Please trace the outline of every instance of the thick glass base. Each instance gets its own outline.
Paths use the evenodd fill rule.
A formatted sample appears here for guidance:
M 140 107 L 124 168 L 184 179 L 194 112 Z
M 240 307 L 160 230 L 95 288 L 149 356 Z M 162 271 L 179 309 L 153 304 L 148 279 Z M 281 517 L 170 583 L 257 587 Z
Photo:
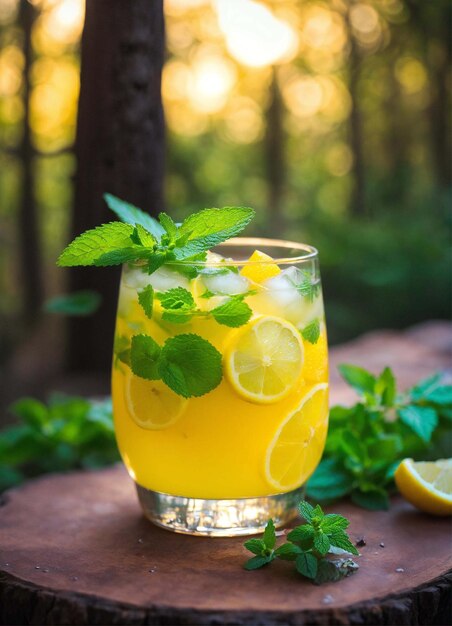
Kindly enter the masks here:
M 288 493 L 263 497 L 231 499 L 203 499 L 174 496 L 149 490 L 137 484 L 138 497 L 145 516 L 156 525 L 180 533 L 205 536 L 235 536 L 248 535 L 262 532 L 269 518 L 273 519 L 276 527 L 281 527 L 296 516 L 296 506 L 303 496 L 304 486 Z

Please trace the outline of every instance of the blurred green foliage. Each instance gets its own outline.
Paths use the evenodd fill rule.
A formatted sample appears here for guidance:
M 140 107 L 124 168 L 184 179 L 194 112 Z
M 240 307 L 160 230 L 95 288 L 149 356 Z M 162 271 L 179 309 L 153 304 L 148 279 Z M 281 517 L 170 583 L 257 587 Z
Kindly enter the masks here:
M 390 368 L 386 367 L 377 377 L 362 368 L 351 365 L 340 365 L 339 370 L 343 378 L 360 395 L 360 401 L 352 407 L 334 406 L 330 412 L 328 436 L 322 461 L 307 484 L 307 495 L 315 501 L 329 501 L 348 495 L 357 506 L 376 510 L 389 508 L 389 493 L 394 490 L 394 474 L 400 462 L 407 457 L 425 461 L 451 457 L 452 449 L 452 385 L 446 385 L 441 374 L 436 374 L 419 382 L 405 393 L 398 393 L 395 377 Z
M 111 400 L 90 400 L 78 397 L 70 397 L 55 393 L 46 404 L 32 398 L 22 398 L 12 405 L 11 410 L 20 422 L 0 432 L 0 490 L 16 485 L 29 478 L 45 473 L 81 469 L 99 468 L 119 460 L 119 454 L 116 446 L 113 428 Z

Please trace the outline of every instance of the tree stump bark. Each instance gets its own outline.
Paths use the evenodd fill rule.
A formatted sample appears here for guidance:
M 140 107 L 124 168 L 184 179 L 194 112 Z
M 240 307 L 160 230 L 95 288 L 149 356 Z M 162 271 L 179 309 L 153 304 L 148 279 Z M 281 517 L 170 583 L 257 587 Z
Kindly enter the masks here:
M 45 477 L 8 493 L 0 510 L 0 624 L 7 624 L 220 624 L 259 625 L 276 624 L 300 625 L 359 624 L 448 624 L 451 616 L 451 590 L 450 521 L 419 513 L 397 497 L 390 511 L 368 512 L 347 503 L 336 504 L 334 509 L 351 519 L 350 534 L 354 541 L 363 536 L 367 544 L 360 548 L 359 572 L 337 583 L 315 586 L 300 577 L 287 562 L 275 562 L 271 567 L 253 572 L 243 570 L 242 565 L 247 556 L 242 539 L 214 539 L 177 535 L 154 526 L 141 516 L 132 483 L 121 466 L 97 472 L 83 472 Z

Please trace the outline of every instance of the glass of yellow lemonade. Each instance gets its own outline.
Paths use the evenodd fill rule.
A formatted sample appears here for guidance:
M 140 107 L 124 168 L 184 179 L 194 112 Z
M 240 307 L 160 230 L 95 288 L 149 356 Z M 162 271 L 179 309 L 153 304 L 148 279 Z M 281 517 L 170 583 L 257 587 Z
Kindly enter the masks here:
M 312 246 L 270 239 L 234 238 L 213 248 L 202 262 L 171 261 L 149 274 L 147 264 L 138 260 L 123 265 L 116 326 L 112 381 L 115 429 L 121 456 L 136 485 L 143 512 L 153 523 L 181 533 L 217 536 L 245 535 L 261 531 L 271 516 L 278 527 L 292 519 L 305 483 L 320 461 L 328 429 L 328 363 L 326 330 L 317 251 Z

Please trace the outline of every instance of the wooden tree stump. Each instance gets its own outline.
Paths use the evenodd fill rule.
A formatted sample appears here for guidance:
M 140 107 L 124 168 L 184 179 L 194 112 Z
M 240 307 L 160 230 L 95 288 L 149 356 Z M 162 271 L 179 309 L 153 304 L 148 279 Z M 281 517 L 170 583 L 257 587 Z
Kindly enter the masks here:
M 121 466 L 102 471 L 50 476 L 36 480 L 6 494 L 0 512 L 0 624 L 231 624 L 445 624 L 450 621 L 451 589 L 450 521 L 421 514 L 401 499 L 395 499 L 390 512 L 368 512 L 346 503 L 338 504 L 333 508 L 351 519 L 350 535 L 355 540 L 363 536 L 367 544 L 360 548 L 359 572 L 337 583 L 315 586 L 300 577 L 288 563 L 280 562 L 256 572 L 247 572 L 241 567 L 247 556 L 242 539 L 213 539 L 177 535 L 154 526 L 141 516 L 132 482 Z

